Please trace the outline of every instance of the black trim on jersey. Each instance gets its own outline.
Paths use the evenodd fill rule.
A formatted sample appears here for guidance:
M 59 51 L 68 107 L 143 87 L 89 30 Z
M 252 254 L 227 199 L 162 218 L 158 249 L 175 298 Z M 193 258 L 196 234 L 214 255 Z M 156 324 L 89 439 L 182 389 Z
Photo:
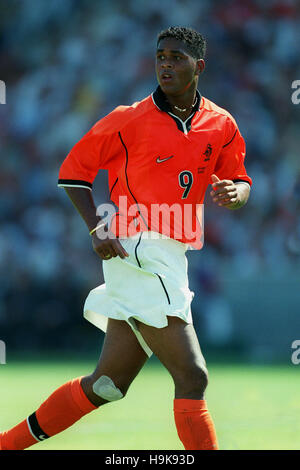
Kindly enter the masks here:
M 233 179 L 235 180 L 231 180 L 235 183 L 241 182 L 246 183 L 251 187 L 250 183 L 248 181 L 241 179 Z
M 188 119 L 185 124 L 186 126 L 187 131 L 189 132 L 191 130 L 191 126 L 192 120 L 194 116 L 196 111 L 188 118 Z
M 148 230 L 150 230 L 150 229 L 145 220 L 140 210 L 139 205 L 130 188 L 129 185 L 127 172 L 128 160 L 128 151 L 126 146 L 122 138 L 120 131 L 119 130 L 118 134 L 123 147 L 124 147 L 126 155 L 125 173 L 127 186 L 129 191 L 135 202 L 137 206 L 138 210 L 138 212 Z
M 158 107 L 163 111 L 168 112 L 166 113 L 172 112 L 172 109 L 166 97 L 166 96 L 161 89 L 159 85 L 153 94 L 153 99 L 157 107 Z M 193 111 L 198 111 L 200 106 L 202 96 L 201 95 L 199 91 L 200 90 L 196 90 L 196 102 L 193 108 Z
M 59 185 L 64 185 L 64 184 L 77 186 L 78 185 L 86 186 L 87 187 L 91 189 L 92 189 L 92 183 L 85 181 L 81 180 L 63 179 L 59 179 L 58 182 Z
M 186 130 L 189 132 L 191 129 L 191 123 L 193 118 L 195 114 L 195 112 L 193 112 L 191 116 L 187 119 L 187 121 L 182 121 L 180 118 L 173 114 L 169 113 L 168 113 L 170 116 L 175 122 L 177 126 L 178 130 L 181 130 L 179 131 L 184 132 L 184 128 L 182 124 L 184 122 L 186 127 Z
M 223 145 L 222 149 L 223 148 L 229 145 L 234 139 L 236 135 L 237 131 L 237 128 L 232 138 L 229 142 L 224 145 Z
M 50 436 L 45 433 L 40 426 L 38 422 L 36 417 L 36 413 L 34 411 L 34 413 L 30 415 L 27 419 L 28 419 L 28 423 L 30 427 L 30 430 L 33 435 L 37 441 L 42 441 L 49 438 Z
M 165 292 L 166 296 L 167 296 L 168 304 L 171 304 L 169 295 L 168 294 L 167 290 L 159 274 L 155 273 L 153 273 L 157 275 Z
M 183 121 L 172 113 L 172 109 L 165 95 L 159 85 L 153 94 L 153 100 L 155 104 L 160 110 L 165 112 L 169 114 L 176 123 L 177 127 L 180 131 L 184 132 L 184 129 L 182 125 Z M 195 112 L 199 110 L 202 97 L 199 91 L 200 90 L 196 90 L 196 102 L 192 109 L 192 113 L 185 123 L 187 131 L 190 131 L 191 127 L 192 118 L 194 117 Z
M 137 251 L 139 244 L 140 244 L 143 232 L 142 231 L 136 246 L 135 249 L 135 254 L 136 260 L 138 264 L 138 265 L 141 269 L 141 264 L 139 260 L 137 255 Z
M 110 191 L 109 198 L 110 199 L 111 199 L 111 195 L 113 190 L 115 186 L 118 181 L 118 177 L 117 177 Z

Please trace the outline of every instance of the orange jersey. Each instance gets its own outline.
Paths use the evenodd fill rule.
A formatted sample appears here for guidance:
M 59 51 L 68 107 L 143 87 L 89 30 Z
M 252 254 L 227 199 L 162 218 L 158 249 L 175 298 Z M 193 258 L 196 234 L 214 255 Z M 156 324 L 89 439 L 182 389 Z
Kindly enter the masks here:
M 198 222 L 197 215 L 197 207 L 203 203 L 206 191 L 211 182 L 211 175 L 216 174 L 219 178 L 245 182 L 252 186 L 252 180 L 247 174 L 244 164 L 245 152 L 245 142 L 234 119 L 228 112 L 202 96 L 197 90 L 197 101 L 189 118 L 184 122 L 172 113 L 164 95 L 159 86 L 154 93 L 143 100 L 130 106 L 120 106 L 95 124 L 89 132 L 73 147 L 60 168 L 58 185 L 91 188 L 99 169 L 107 169 L 109 176 L 110 198 L 119 207 L 121 196 L 126 197 L 127 208 L 135 207 L 126 220 L 125 227 L 135 218 L 138 230 L 149 230 L 162 233 L 199 248 L 199 244 L 189 234 Z M 172 213 L 166 226 L 162 226 L 158 217 L 148 217 L 153 206 L 169 205 L 184 210 L 186 205 L 191 209 L 190 226 L 186 232 L 176 225 L 177 221 L 176 211 Z M 118 237 L 123 233 L 124 225 L 121 221 L 124 214 L 124 210 L 114 220 L 112 229 Z

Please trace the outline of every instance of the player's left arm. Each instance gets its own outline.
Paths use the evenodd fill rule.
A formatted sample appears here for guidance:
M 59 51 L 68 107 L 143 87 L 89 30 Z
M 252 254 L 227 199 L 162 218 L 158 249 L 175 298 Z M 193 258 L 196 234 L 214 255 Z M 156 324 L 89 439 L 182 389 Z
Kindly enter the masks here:
M 226 125 L 225 141 L 217 160 L 211 177 L 212 189 L 210 193 L 213 201 L 220 206 L 233 210 L 239 209 L 245 205 L 249 198 L 252 180 L 248 175 L 244 166 L 244 162 L 246 151 L 245 142 L 234 119 L 230 116 L 227 120 Z
M 221 180 L 214 174 L 212 176 L 212 187 L 213 189 L 210 193 L 212 200 L 220 206 L 224 207 L 228 209 L 234 210 L 238 209 L 242 207 L 247 203 L 250 193 L 250 185 L 246 182 L 235 182 L 227 179 Z

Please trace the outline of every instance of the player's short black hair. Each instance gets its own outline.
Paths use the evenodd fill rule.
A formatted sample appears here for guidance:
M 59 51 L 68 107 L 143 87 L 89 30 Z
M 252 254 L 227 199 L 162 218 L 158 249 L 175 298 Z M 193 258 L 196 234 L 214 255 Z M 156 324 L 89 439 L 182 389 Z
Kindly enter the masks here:
M 184 42 L 187 48 L 192 56 L 197 59 L 204 59 L 206 52 L 206 41 L 204 37 L 200 33 L 195 30 L 191 28 L 175 26 L 172 26 L 164 30 L 159 33 L 157 39 L 157 46 L 162 39 L 169 38 L 173 38 Z

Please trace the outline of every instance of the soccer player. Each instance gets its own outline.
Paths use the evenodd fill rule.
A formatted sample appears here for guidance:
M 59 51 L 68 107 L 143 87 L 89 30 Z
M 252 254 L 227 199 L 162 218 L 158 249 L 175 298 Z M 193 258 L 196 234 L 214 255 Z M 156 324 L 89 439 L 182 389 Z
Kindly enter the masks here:
M 186 251 L 188 247 L 201 248 L 201 231 L 193 229 L 198 226 L 197 209 L 203 202 L 207 188 L 212 185 L 210 193 L 214 202 L 225 209 L 233 210 L 243 207 L 248 199 L 252 182 L 244 167 L 245 144 L 234 119 L 229 113 L 201 95 L 197 88 L 199 77 L 204 72 L 206 42 L 201 34 L 189 28 L 171 27 L 157 35 L 156 72 L 158 87 L 150 96 L 130 106 L 120 106 L 98 122 L 73 148 L 61 166 L 58 185 L 63 187 L 86 224 L 92 238 L 93 249 L 103 261 L 105 283 L 90 292 L 84 305 L 84 315 L 90 322 L 107 332 L 98 364 L 92 374 L 71 380 L 53 392 L 29 417 L 13 428 L 0 434 L 0 446 L 4 449 L 25 449 L 66 429 L 83 416 L 107 403 L 124 397 L 130 385 L 152 353 L 156 355 L 172 376 L 175 385 L 174 416 L 179 438 L 186 450 L 209 450 L 218 449 L 216 433 L 204 394 L 208 383 L 208 373 L 193 325 L 190 308 L 193 295 L 188 286 Z M 93 182 L 99 169 L 107 169 L 109 174 L 110 198 L 119 209 L 107 227 L 107 221 L 97 213 L 92 190 Z M 151 210 L 158 205 L 178 210 L 162 221 L 157 214 L 150 217 Z M 191 209 L 186 221 L 179 220 L 187 207 Z

